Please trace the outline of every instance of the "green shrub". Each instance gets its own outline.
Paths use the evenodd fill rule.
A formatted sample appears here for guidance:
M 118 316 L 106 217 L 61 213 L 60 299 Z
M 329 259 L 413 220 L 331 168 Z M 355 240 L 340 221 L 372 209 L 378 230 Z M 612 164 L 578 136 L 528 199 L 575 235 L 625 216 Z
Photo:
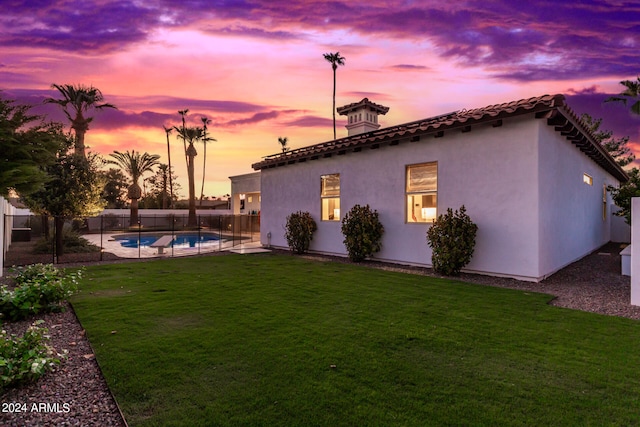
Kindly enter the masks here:
M 359 262 L 379 251 L 382 247 L 381 240 L 385 229 L 379 220 L 377 211 L 371 211 L 369 205 L 364 206 L 356 205 L 345 215 L 342 221 L 341 231 L 345 238 L 343 242 L 352 261 Z
M 31 266 L 18 268 L 14 280 L 16 287 L 12 290 L 8 290 L 7 286 L 0 286 L 0 317 L 13 321 L 23 319 L 41 312 L 61 311 L 62 307 L 61 303 L 74 293 L 77 289 L 78 282 L 82 275 L 82 270 L 71 273 L 65 274 L 60 270 L 51 265 L 36 264 Z
M 0 389 L 12 387 L 22 383 L 34 381 L 55 367 L 55 365 L 60 364 L 60 358 L 65 356 L 56 353 L 45 341 L 47 337 L 48 330 L 37 326 L 44 322 L 40 320 L 31 325 L 22 337 L 7 334 L 5 330 L 0 331 Z
M 432 248 L 432 263 L 434 271 L 446 275 L 458 275 L 463 267 L 469 263 L 473 255 L 475 244 L 475 239 L 478 227 L 474 224 L 466 213 L 466 209 L 464 205 L 459 210 L 454 212 L 451 208 L 447 208 L 447 213 L 439 215 L 427 232 L 428 245 Z
M 67 228 L 65 228 L 63 232 L 63 245 L 65 253 L 84 253 L 97 252 L 101 251 L 100 247 L 93 244 L 77 233 Z M 37 254 L 51 253 L 53 246 L 53 235 L 49 239 L 44 238 L 37 241 L 34 247 L 34 253 Z
M 300 254 L 307 252 L 314 233 L 317 229 L 317 225 L 311 216 L 309 212 L 298 211 L 298 212 L 293 213 L 287 217 L 285 238 L 291 251 Z

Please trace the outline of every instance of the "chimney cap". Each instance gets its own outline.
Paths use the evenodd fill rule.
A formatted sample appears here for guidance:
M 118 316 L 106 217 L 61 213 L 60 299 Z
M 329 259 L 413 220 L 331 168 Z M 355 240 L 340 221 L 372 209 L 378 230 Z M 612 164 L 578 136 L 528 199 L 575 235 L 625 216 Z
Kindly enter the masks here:
M 368 98 L 364 98 L 359 102 L 350 104 L 337 108 L 336 111 L 341 115 L 347 115 L 352 112 L 358 110 L 365 108 L 382 115 L 386 114 L 389 110 L 389 108 L 382 105 L 371 102 Z

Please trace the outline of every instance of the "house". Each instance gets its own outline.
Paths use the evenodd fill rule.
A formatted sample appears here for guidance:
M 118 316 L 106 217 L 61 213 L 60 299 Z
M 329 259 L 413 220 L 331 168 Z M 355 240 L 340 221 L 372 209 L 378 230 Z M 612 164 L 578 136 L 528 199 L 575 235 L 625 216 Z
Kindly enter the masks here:
M 230 205 L 231 213 L 235 215 L 242 214 L 250 214 L 257 215 L 260 211 L 261 207 L 260 180 L 260 172 L 244 174 L 228 177 L 231 181 L 231 192 Z
M 377 117 L 389 110 L 366 99 L 336 110 L 348 117 L 349 136 L 266 157 L 252 167 L 261 172 L 261 242 L 276 247 L 287 248 L 284 230 L 287 215 L 296 211 L 310 211 L 318 226 L 309 249 L 314 252 L 346 256 L 340 220 L 356 204 L 369 205 L 378 212 L 385 231 L 382 250 L 375 255 L 376 259 L 412 265 L 431 266 L 431 252 L 426 239 L 427 228 L 438 214 L 465 205 L 469 215 L 478 226 L 474 256 L 465 271 L 538 282 L 611 240 L 613 202 L 606 189 L 608 185 L 616 186 L 628 180 L 628 176 L 599 144 L 567 104 L 563 95 L 546 95 L 477 109 L 463 110 L 380 129 Z

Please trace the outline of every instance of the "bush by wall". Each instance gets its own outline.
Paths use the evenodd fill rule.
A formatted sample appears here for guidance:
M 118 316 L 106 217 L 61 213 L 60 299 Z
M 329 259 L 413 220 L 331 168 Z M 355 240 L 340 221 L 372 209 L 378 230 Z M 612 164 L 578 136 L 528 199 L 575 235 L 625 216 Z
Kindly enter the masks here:
M 0 320 L 20 320 L 41 312 L 61 311 L 61 303 L 76 291 L 78 282 L 82 275 L 82 270 L 71 273 L 64 274 L 63 271 L 50 264 L 37 264 L 25 267 L 19 267 L 14 278 L 15 288 L 10 291 L 6 285 L 0 286 Z
M 44 322 L 40 320 L 31 325 L 22 337 L 7 334 L 5 330 L 0 331 L 0 390 L 18 385 L 22 383 L 34 381 L 52 369 L 60 363 L 60 358 L 65 356 L 55 352 L 46 342 L 47 329 L 37 326 Z
M 342 221 L 341 231 L 345 238 L 343 242 L 347 250 L 350 259 L 357 262 L 361 261 L 377 252 L 379 252 L 382 246 L 381 240 L 384 232 L 384 228 L 379 219 L 377 211 L 372 211 L 368 205 L 365 206 L 355 205 L 345 216 Z
M 447 213 L 439 215 L 427 232 L 428 245 L 432 248 L 432 263 L 434 271 L 446 275 L 458 275 L 463 267 L 469 263 L 473 255 L 475 244 L 475 239 L 478 227 L 470 218 L 466 213 L 466 209 L 464 205 L 458 210 L 454 211 L 450 208 L 447 209 Z
M 93 244 L 76 232 L 69 229 L 65 228 L 63 232 L 63 244 L 65 253 L 83 253 L 100 252 L 101 248 L 98 246 Z M 52 236 L 47 239 L 45 238 L 40 239 L 36 244 L 34 248 L 34 254 L 44 254 L 52 252 L 53 244 L 53 238 Z
M 314 233 L 317 229 L 317 225 L 311 216 L 309 212 L 298 211 L 298 212 L 293 213 L 287 217 L 285 238 L 291 251 L 300 254 L 307 252 Z

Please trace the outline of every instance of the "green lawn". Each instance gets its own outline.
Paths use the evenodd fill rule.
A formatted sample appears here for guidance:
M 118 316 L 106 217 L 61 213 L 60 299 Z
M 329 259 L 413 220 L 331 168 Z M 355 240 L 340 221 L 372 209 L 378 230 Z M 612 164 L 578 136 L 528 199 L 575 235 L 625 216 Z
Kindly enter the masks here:
M 266 426 L 465 425 L 640 425 L 640 322 L 547 306 L 549 296 L 391 272 L 338 263 L 312 261 L 286 255 L 261 254 L 168 259 L 156 261 L 88 267 L 81 293 L 71 300 L 93 346 L 108 383 L 131 426 L 262 425 Z

